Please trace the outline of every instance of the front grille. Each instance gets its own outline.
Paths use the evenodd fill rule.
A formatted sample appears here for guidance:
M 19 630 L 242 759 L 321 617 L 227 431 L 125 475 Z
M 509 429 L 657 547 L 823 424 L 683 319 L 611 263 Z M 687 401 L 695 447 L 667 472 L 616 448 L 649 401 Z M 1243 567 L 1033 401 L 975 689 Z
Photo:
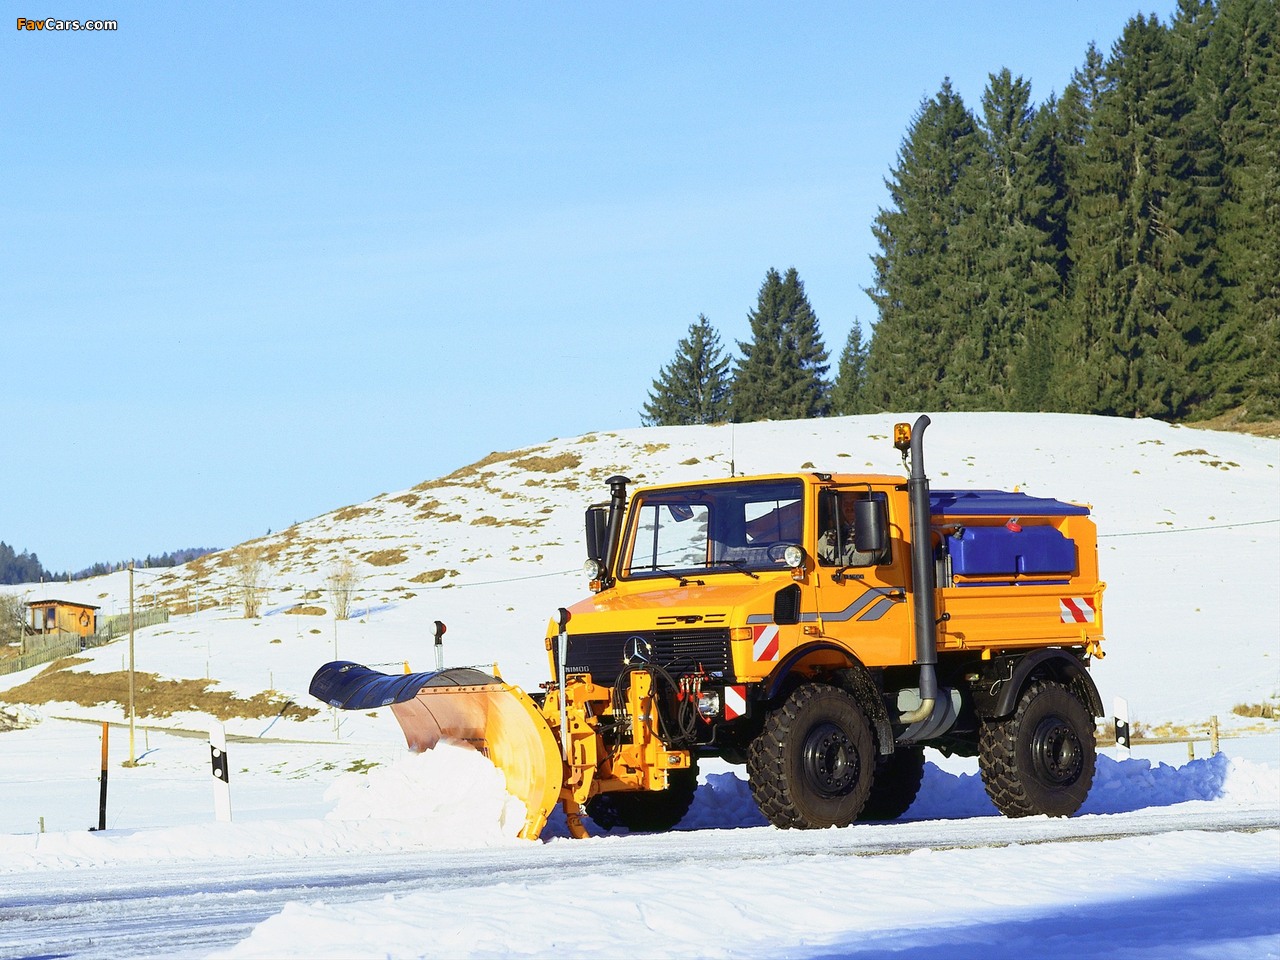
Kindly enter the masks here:
M 604 685 L 613 685 L 624 667 L 623 660 L 631 638 L 639 638 L 649 645 L 649 662 L 664 669 L 677 678 L 702 670 L 711 675 L 732 681 L 730 655 L 729 634 L 727 629 L 702 629 L 698 630 L 645 630 L 568 636 L 567 668 L 570 673 L 589 672 L 594 682 Z

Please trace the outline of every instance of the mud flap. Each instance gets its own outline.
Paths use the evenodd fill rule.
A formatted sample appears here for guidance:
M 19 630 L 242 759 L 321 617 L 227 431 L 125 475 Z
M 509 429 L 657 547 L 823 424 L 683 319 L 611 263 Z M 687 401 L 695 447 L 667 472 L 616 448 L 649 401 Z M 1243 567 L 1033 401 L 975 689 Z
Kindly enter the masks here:
M 420 752 L 432 749 L 442 740 L 466 743 L 486 756 L 504 775 L 508 792 L 526 803 L 526 822 L 519 835 L 526 839 L 537 839 L 559 797 L 565 771 L 558 742 L 532 699 L 519 688 L 474 668 L 454 668 L 428 673 L 388 675 L 356 663 L 339 661 L 323 665 L 314 676 L 309 691 L 319 700 L 342 709 L 373 709 L 389 706 L 399 722 L 411 751 Z

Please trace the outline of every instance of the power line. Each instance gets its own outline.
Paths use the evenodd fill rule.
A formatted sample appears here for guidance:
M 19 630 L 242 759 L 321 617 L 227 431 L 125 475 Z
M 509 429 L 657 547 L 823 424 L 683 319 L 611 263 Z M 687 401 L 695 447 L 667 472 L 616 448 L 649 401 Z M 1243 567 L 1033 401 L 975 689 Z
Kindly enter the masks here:
M 1196 527 L 1164 530 L 1142 531 L 1120 533 L 1098 534 L 1098 539 L 1113 537 L 1142 536 L 1149 535 L 1170 534 L 1239 528 L 1260 525 L 1280 523 L 1280 518 L 1273 519 Z

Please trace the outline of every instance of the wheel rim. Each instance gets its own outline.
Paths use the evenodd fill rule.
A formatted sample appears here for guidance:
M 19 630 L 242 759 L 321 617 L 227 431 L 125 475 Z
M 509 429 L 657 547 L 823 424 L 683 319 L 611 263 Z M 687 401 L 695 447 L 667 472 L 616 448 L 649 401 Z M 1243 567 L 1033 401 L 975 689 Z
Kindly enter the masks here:
M 1035 730 L 1031 744 L 1032 761 L 1036 774 L 1041 781 L 1054 786 L 1060 786 L 1072 783 L 1080 776 L 1084 762 L 1084 750 L 1071 724 L 1059 716 L 1049 716 L 1040 721 Z
M 815 726 L 805 738 L 801 755 L 803 775 L 807 784 L 819 795 L 826 799 L 847 795 L 856 785 L 860 770 L 860 761 L 856 747 L 842 728 L 833 723 L 825 722 Z

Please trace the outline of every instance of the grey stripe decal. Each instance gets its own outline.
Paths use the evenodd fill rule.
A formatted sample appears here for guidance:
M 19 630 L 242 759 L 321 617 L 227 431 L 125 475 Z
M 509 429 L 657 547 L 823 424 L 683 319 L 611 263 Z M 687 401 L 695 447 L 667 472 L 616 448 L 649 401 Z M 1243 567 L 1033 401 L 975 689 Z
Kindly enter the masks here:
M 882 597 L 867 613 L 857 619 L 861 622 L 867 622 L 879 619 L 894 606 L 894 601 L 888 597 Z
M 901 587 L 880 588 L 872 586 L 867 588 L 861 595 L 843 610 L 827 613 L 801 613 L 800 623 L 816 623 L 820 616 L 824 621 L 840 623 L 849 621 L 855 618 L 865 621 L 879 620 L 895 603 L 895 595 L 905 598 L 905 588 Z M 747 617 L 746 624 L 770 624 L 774 622 L 772 614 L 752 614 Z M 865 615 L 857 617 L 867 606 L 872 606 Z
M 903 590 L 897 587 L 889 588 L 868 587 L 855 601 L 843 610 L 820 614 L 825 621 L 838 622 L 846 622 L 854 618 L 865 608 L 876 601 L 887 602 L 892 605 L 892 592 Z M 885 611 L 881 611 L 876 616 L 869 619 L 878 619 Z

